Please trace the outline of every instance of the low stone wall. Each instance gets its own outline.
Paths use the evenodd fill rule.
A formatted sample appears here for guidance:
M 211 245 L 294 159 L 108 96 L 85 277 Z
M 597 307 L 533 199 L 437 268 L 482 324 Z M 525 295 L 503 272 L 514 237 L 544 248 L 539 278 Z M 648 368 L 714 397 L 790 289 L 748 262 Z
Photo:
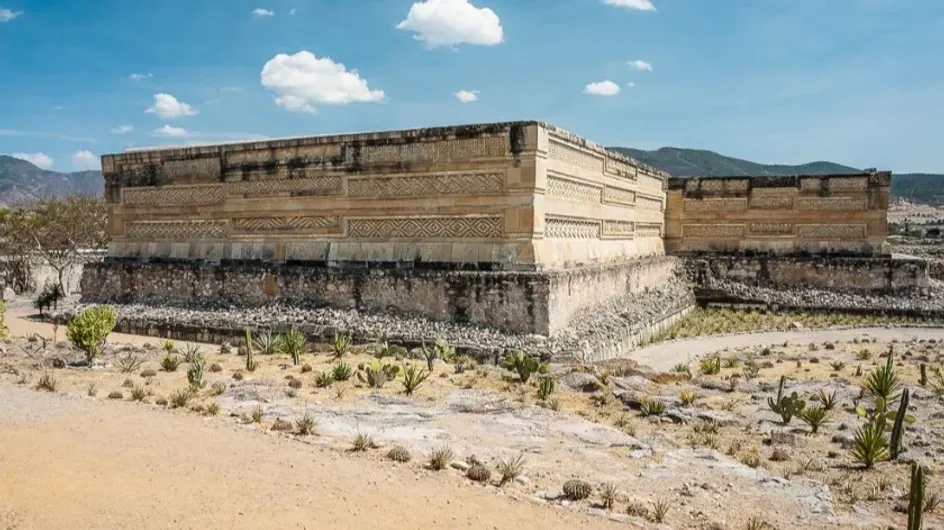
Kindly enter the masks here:
M 331 267 L 315 263 L 289 263 L 285 264 L 230 262 L 211 264 L 182 261 L 142 262 L 112 259 L 86 267 L 82 282 L 83 301 L 185 307 L 257 307 L 275 303 L 304 306 L 313 304 L 339 308 L 355 308 L 369 312 L 419 315 L 433 320 L 480 325 L 521 333 L 551 334 L 565 328 L 574 315 L 614 298 L 659 285 L 667 280 L 676 268 L 676 258 L 655 257 L 615 265 L 556 271 L 528 272 L 465 271 L 417 268 Z
M 929 288 L 929 262 L 925 259 L 905 257 L 858 258 L 836 257 L 805 258 L 795 257 L 749 257 L 720 255 L 711 257 L 690 258 L 686 260 L 686 268 L 697 285 L 708 285 L 714 280 L 728 281 L 776 288 L 811 287 L 858 291 L 895 292 Z

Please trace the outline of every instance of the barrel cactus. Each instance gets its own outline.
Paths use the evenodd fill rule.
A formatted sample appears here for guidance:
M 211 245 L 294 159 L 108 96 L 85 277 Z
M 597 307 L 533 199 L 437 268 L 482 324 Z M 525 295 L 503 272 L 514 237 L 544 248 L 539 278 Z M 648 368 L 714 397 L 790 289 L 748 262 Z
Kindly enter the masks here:
M 480 464 L 475 464 L 470 467 L 465 475 L 470 479 L 477 482 L 485 483 L 489 481 L 491 477 L 491 471 L 486 467 Z
M 586 499 L 592 494 L 592 485 L 582 480 L 569 480 L 563 484 L 563 492 L 566 499 L 574 501 Z
M 396 462 L 405 463 L 411 461 L 411 455 L 409 451 L 401 446 L 395 446 L 386 454 L 387 458 Z

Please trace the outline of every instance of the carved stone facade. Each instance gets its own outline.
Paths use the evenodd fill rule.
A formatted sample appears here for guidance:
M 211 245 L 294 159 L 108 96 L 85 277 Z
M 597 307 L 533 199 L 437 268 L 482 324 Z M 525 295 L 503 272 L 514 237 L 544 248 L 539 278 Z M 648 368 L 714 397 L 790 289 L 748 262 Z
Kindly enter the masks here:
M 887 212 L 891 173 L 873 171 L 861 174 L 787 177 L 734 177 L 669 179 L 665 220 L 665 249 L 671 253 L 739 253 L 783 255 L 832 254 L 869 256 L 886 254 Z
M 132 150 L 102 158 L 109 207 L 110 257 L 139 259 L 181 257 L 213 260 L 324 261 L 329 264 L 358 263 L 418 263 L 455 269 L 472 262 L 496 270 L 540 270 L 622 261 L 665 253 L 660 238 L 667 175 L 553 126 L 538 122 L 503 123 L 176 148 Z M 648 228 L 637 233 L 640 222 Z

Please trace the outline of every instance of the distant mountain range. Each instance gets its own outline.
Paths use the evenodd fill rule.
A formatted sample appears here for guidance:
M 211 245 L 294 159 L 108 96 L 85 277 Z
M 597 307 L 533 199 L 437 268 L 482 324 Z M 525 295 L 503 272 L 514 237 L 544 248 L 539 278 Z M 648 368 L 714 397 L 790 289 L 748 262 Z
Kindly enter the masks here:
M 752 175 L 840 174 L 860 172 L 860 169 L 825 161 L 821 161 L 798 165 L 763 164 L 725 156 L 711 151 L 667 147 L 652 151 L 620 147 L 611 147 L 616 151 L 679 177 L 704 176 Z M 0 205 L 12 206 L 49 196 L 59 196 L 73 193 L 98 194 L 103 192 L 103 180 L 100 171 L 87 171 L 72 173 L 62 173 L 40 169 L 31 163 L 5 155 L 0 155 Z M 895 173 L 892 185 L 892 197 L 899 197 L 915 202 L 944 205 L 944 174 L 899 174 Z
M 0 205 L 15 206 L 34 201 L 41 198 L 71 194 L 101 194 L 103 190 L 103 180 L 100 171 L 86 171 L 71 173 L 62 173 L 41 169 L 29 162 L 0 154 Z
M 768 175 L 776 176 L 810 174 L 833 174 L 856 173 L 863 170 L 826 161 L 820 161 L 797 165 L 763 164 L 725 156 L 711 151 L 668 147 L 650 151 L 621 147 L 611 147 L 610 149 L 665 171 L 674 176 L 681 177 L 707 176 Z M 892 196 L 907 199 L 908 201 L 944 205 L 944 174 L 935 174 L 913 173 L 908 174 L 894 173 L 891 192 Z

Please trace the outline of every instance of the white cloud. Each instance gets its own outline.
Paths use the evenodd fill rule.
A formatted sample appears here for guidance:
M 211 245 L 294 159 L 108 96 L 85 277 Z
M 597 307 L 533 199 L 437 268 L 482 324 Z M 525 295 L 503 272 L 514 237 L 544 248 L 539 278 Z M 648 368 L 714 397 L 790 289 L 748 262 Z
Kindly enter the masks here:
M 9 9 L 5 8 L 0 8 L 0 23 L 3 23 L 11 21 L 19 16 L 24 12 L 18 11 L 15 12 Z
M 275 15 L 274 11 L 269 10 L 261 8 L 257 8 L 252 11 L 252 14 L 258 17 L 270 17 Z
M 628 84 L 627 82 L 627 87 L 632 88 L 633 88 L 637 85 L 633 82 L 629 82 Z
M 126 134 L 132 132 L 134 129 L 134 127 L 130 125 L 122 125 L 111 129 L 111 133 L 116 134 Z
M 651 0 L 604 0 L 604 3 L 608 5 L 644 11 L 657 11 Z
M 289 15 L 294 16 L 296 14 L 296 10 L 297 9 L 293 8 L 289 11 Z
M 455 93 L 455 97 L 462 103 L 471 103 L 477 101 L 478 97 L 479 91 L 475 90 L 461 90 Z
M 144 79 L 153 78 L 153 74 L 149 73 L 144 74 L 140 73 L 133 73 L 128 77 L 133 81 L 139 81 Z
M 343 64 L 334 62 L 329 57 L 319 58 L 309 51 L 303 50 L 293 55 L 279 54 L 266 62 L 260 74 L 261 84 L 276 94 L 275 103 L 291 111 L 315 113 L 317 104 L 340 105 L 357 102 L 374 102 L 383 100 L 386 94 L 381 90 L 371 90 L 356 70 L 348 71 Z
M 186 116 L 192 116 L 199 113 L 188 104 L 177 100 L 174 96 L 164 93 L 154 94 L 154 105 L 146 110 L 146 113 L 156 114 L 163 118 L 176 118 Z
M 72 164 L 74 169 L 79 170 L 101 170 L 100 158 L 87 150 L 77 150 L 72 156 Z
M 425 0 L 413 4 L 405 20 L 401 21 L 395 28 L 415 32 L 414 39 L 426 42 L 429 47 L 448 46 L 464 43 L 478 45 L 496 45 L 503 42 L 503 31 L 500 20 L 496 13 L 488 8 L 477 8 L 467 0 Z
M 240 87 L 227 86 L 229 87 L 222 87 L 220 90 L 224 92 L 241 92 L 243 89 Z
M 189 137 L 193 135 L 190 132 L 183 128 L 170 126 L 165 124 L 163 127 L 153 130 L 152 133 L 154 136 L 161 137 Z
M 38 167 L 44 169 L 49 169 L 54 165 L 54 160 L 46 154 L 41 152 L 34 153 L 13 153 L 9 156 L 29 162 Z
M 652 72 L 653 68 L 651 64 L 645 61 L 636 59 L 638 60 L 628 61 L 628 64 L 633 68 L 639 71 L 645 71 Z
M 55 107 L 54 105 L 54 110 L 63 110 L 65 107 L 61 105 L 56 105 Z
M 600 96 L 615 96 L 619 94 L 621 89 L 617 84 L 609 80 L 603 80 L 605 81 L 591 83 L 586 85 L 584 91 L 585 94 Z

